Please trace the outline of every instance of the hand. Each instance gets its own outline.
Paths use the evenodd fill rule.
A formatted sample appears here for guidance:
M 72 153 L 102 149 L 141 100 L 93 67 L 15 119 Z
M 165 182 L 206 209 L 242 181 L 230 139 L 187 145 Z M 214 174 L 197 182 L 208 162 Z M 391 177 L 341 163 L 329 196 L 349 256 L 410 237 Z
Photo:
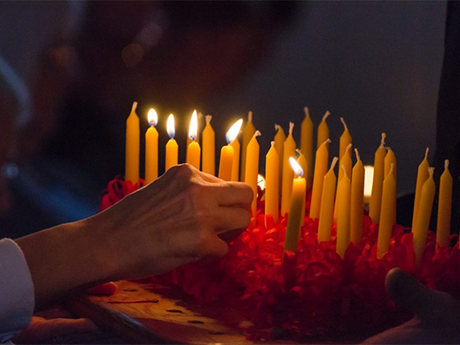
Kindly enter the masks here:
M 400 326 L 388 330 L 366 340 L 365 343 L 372 344 L 394 344 L 398 343 L 413 344 L 417 344 L 422 343 L 426 344 L 455 343 L 460 343 L 460 303 L 449 294 L 431 289 L 421 284 L 402 270 L 398 269 L 393 269 L 388 272 L 386 279 L 386 287 L 391 298 L 401 307 L 415 314 L 414 318 Z
M 221 257 L 227 254 L 228 246 L 218 235 L 234 230 L 246 228 L 250 221 L 250 207 L 253 195 L 251 188 L 246 184 L 238 182 L 226 182 L 208 174 L 203 173 L 189 165 L 180 165 L 172 168 L 164 175 L 152 183 L 130 195 L 97 216 L 101 224 L 107 224 L 102 234 L 117 270 L 115 278 L 139 277 L 167 272 L 181 265 L 196 261 L 204 257 Z

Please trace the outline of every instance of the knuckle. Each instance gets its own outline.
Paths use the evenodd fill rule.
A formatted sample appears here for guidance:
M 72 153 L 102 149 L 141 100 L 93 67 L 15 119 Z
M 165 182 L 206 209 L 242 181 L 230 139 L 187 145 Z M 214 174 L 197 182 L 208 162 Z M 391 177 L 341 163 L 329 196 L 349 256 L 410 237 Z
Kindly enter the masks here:
M 174 175 L 180 178 L 190 178 L 193 174 L 193 170 L 191 166 L 187 164 L 181 164 L 175 166 L 170 169 Z

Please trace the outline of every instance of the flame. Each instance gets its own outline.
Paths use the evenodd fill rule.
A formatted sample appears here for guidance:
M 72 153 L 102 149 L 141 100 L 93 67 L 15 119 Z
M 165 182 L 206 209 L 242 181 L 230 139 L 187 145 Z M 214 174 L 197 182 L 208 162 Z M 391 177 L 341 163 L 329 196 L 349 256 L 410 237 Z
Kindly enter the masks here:
M 170 138 L 174 138 L 175 136 L 175 128 L 174 115 L 172 114 L 170 114 L 167 121 L 167 132 Z
M 293 169 L 296 176 L 299 177 L 303 176 L 304 172 L 302 168 L 296 160 L 295 158 L 291 157 L 289 157 L 289 159 L 292 169 Z
M 152 108 L 148 111 L 148 123 L 152 126 L 156 126 L 158 122 L 158 116 L 156 111 Z
M 226 139 L 228 144 L 231 144 L 235 140 L 239 133 L 242 125 L 243 121 L 244 120 L 240 119 L 234 123 L 231 127 L 226 134 Z
M 364 193 L 365 202 L 369 202 L 372 191 L 373 182 L 374 168 L 373 166 L 367 166 L 369 165 L 365 166 L 364 165 L 365 173 Z
M 257 183 L 259 187 L 263 190 L 265 190 L 266 185 L 266 181 L 263 175 L 259 174 L 258 175 L 258 181 Z
M 191 140 L 195 140 L 197 139 L 198 125 L 197 116 L 197 112 L 195 109 L 194 111 L 191 118 L 188 135 Z

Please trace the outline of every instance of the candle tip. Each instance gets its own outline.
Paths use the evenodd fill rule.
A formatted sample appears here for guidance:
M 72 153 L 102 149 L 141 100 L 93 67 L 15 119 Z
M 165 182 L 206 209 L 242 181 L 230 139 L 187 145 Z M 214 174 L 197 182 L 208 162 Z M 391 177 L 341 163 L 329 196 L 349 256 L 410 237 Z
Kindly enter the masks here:
M 446 171 L 449 167 L 449 163 L 450 163 L 448 159 L 446 159 L 445 162 L 444 166 L 445 168 Z
M 330 138 L 329 138 L 323 142 L 320 146 L 330 144 L 332 142 Z
M 325 120 L 332 114 L 328 111 L 327 110 L 322 119 L 322 123 L 323 122 L 327 121 Z
M 354 149 L 356 157 L 358 161 L 361 160 L 360 157 L 359 152 L 357 148 Z
M 330 169 L 334 170 L 333 169 L 335 168 L 337 161 L 338 163 L 338 158 L 339 157 L 335 156 L 332 161 Z
M 261 136 L 261 132 L 258 130 L 256 130 L 253 136 L 255 138 L 259 136 Z
M 344 127 L 344 131 L 348 131 L 348 128 L 346 123 L 343 117 L 340 117 L 340 119 Z
M 212 115 L 207 115 L 205 116 L 206 124 L 209 124 L 209 126 L 212 119 Z
M 138 102 L 134 101 L 136 102 L 133 102 L 132 108 L 131 112 L 135 112 L 137 108 L 138 104 Z
M 271 141 L 271 146 L 272 148 L 275 144 L 275 141 Z
M 295 124 L 293 122 L 289 122 L 289 135 L 292 135 L 294 126 Z
M 300 156 L 302 153 L 300 149 L 296 148 L 295 152 L 296 151 Z
M 433 167 L 432 167 L 428 168 L 428 169 L 430 177 L 433 177 L 435 168 Z
M 309 112 L 309 108 L 306 106 L 305 105 L 304 110 L 305 116 L 308 117 L 310 116 Z
M 383 132 L 381 135 L 381 141 L 379 149 L 380 148 L 384 148 L 385 146 L 386 133 Z
M 425 153 L 425 159 L 428 159 L 429 149 L 429 147 L 427 147 Z

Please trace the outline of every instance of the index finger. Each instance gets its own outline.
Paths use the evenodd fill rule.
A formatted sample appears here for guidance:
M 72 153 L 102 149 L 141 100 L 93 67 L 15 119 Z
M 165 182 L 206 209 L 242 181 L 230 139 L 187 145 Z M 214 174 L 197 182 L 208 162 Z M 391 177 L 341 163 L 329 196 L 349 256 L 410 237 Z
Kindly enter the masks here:
M 220 206 L 240 206 L 245 208 L 249 208 L 252 202 L 253 198 L 253 193 L 252 189 L 248 184 L 241 182 L 227 182 L 217 187 L 219 188 L 217 198 L 218 202 Z

